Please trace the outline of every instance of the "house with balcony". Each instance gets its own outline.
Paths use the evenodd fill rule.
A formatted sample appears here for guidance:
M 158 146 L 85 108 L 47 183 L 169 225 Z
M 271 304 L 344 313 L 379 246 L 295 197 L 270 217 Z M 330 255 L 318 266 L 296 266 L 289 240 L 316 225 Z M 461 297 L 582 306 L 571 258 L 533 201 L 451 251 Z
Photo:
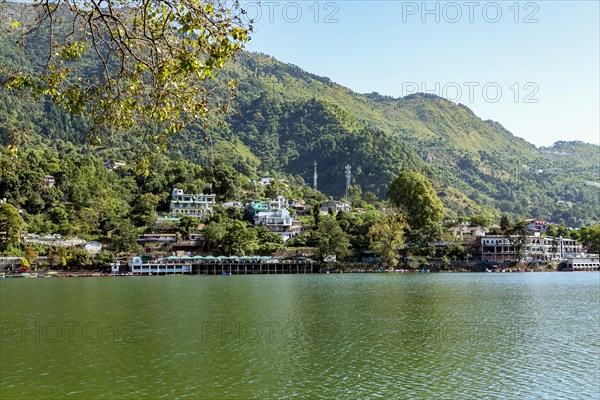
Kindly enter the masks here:
M 522 260 L 527 261 L 550 261 L 561 260 L 581 254 L 582 250 L 581 246 L 574 240 L 560 237 L 543 237 L 538 235 L 524 237 Z M 512 236 L 508 237 L 497 235 L 492 235 L 479 238 L 481 256 L 482 260 L 487 261 L 501 262 L 506 261 L 515 261 L 518 257 L 518 241 L 522 239 L 517 236 Z
M 211 214 L 216 203 L 216 194 L 185 194 L 182 189 L 174 188 L 172 193 L 172 197 L 170 205 L 170 214 L 182 216 L 186 215 L 196 217 L 202 219 Z
M 286 241 L 302 232 L 302 225 L 287 208 L 290 202 L 281 196 L 279 196 L 275 199 L 265 200 L 258 200 L 248 203 L 246 210 L 249 217 L 256 226 L 265 226 L 271 232 L 280 235 L 284 241 Z
M 255 220 L 256 216 L 260 213 L 274 212 L 283 209 L 286 205 L 286 201 L 282 196 L 278 196 L 276 199 L 264 200 L 254 200 L 248 203 L 246 207 L 246 211 L 249 217 L 253 220 Z
M 271 232 L 280 235 L 285 242 L 300 232 L 301 228 L 302 227 L 295 223 L 294 219 L 288 210 L 284 208 L 275 211 L 259 212 L 254 219 L 254 224 L 257 226 L 264 226 Z

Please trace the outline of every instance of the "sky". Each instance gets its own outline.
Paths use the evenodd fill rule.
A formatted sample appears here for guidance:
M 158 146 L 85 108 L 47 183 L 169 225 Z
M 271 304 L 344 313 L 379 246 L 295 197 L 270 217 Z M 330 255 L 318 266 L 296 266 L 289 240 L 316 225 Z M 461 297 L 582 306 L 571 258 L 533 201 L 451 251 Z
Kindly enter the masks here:
M 307 71 L 330 79 L 359 93 L 378 92 L 383 95 L 401 97 L 417 92 L 429 92 L 468 106 L 481 118 L 497 121 L 514 134 L 538 146 L 548 146 L 559 140 L 579 140 L 600 145 L 600 1 L 458 1 L 454 2 L 388 1 L 278 1 L 249 2 L 241 2 L 247 11 L 247 18 L 255 18 L 254 29 L 247 50 L 268 54 L 283 62 L 294 64 Z

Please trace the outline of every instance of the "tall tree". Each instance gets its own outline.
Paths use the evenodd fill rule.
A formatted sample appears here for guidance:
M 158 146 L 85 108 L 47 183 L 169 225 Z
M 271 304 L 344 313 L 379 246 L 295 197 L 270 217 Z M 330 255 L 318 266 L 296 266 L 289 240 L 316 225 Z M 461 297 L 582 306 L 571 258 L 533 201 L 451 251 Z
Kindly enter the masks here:
M 320 220 L 318 227 L 314 234 L 317 241 L 318 255 L 320 259 L 330 256 L 335 256 L 338 261 L 343 260 L 348 257 L 351 253 L 349 249 L 351 245 L 348 237 L 333 216 L 323 216 Z
M 137 242 L 137 235 L 138 233 L 135 227 L 129 219 L 125 219 L 118 224 L 111 236 L 111 245 L 115 253 L 133 253 L 141 250 L 141 246 Z
M 12 205 L 6 202 L 0 204 L 0 249 L 4 251 L 11 245 L 17 245 L 20 241 L 20 232 L 23 226 L 23 221 L 17 209 Z
M 582 227 L 579 231 L 579 235 L 581 243 L 586 247 L 588 252 L 597 254 L 600 253 L 600 224 L 596 224 L 591 226 L 586 227 Z
M 378 222 L 371 226 L 368 233 L 370 241 L 370 248 L 380 256 L 385 264 L 389 266 L 395 266 L 399 261 L 400 251 L 402 250 L 404 242 L 403 233 L 405 226 L 405 222 L 403 216 L 397 212 L 384 217 Z
M 439 224 L 443 216 L 443 206 L 429 180 L 423 175 L 414 171 L 403 171 L 398 176 L 390 185 L 388 195 L 391 203 L 395 206 L 399 208 L 406 217 L 408 238 L 412 241 L 428 241 L 434 239 L 440 235 L 440 228 Z

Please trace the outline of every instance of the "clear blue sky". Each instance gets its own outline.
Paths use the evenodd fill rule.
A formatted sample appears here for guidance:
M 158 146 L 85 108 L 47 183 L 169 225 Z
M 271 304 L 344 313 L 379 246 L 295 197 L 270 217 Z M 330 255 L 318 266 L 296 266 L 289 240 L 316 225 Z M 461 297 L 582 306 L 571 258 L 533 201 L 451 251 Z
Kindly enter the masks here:
M 539 146 L 547 146 L 559 140 L 580 140 L 590 143 L 600 144 L 599 1 L 562 1 L 508 2 L 467 1 L 446 2 L 398 1 L 312 1 L 263 1 L 259 9 L 257 2 L 245 2 L 250 17 L 258 17 L 248 50 L 266 53 L 284 62 L 295 64 L 309 72 L 329 78 L 360 93 L 373 92 L 399 97 L 418 91 L 429 91 L 467 105 L 481 118 L 497 120 L 513 133 Z

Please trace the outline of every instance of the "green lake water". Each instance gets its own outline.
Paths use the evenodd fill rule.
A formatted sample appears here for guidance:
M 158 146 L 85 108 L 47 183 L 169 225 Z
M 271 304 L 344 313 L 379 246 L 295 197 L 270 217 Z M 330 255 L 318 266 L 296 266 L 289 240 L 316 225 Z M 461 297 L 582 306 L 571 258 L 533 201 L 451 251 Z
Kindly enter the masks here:
M 191 276 L 47 279 L 0 279 L 0 399 L 225 398 L 287 398 L 528 399 L 600 399 L 600 273 L 574 273 L 386 274 L 265 275 L 261 276 Z

